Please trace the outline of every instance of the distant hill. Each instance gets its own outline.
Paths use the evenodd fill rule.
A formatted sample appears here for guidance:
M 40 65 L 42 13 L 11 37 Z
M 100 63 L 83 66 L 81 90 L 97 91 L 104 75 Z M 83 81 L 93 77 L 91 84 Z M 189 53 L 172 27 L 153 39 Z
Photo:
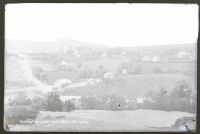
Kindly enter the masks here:
M 61 39 L 53 41 L 40 41 L 22 40 L 16 40 L 6 39 L 5 44 L 5 51 L 8 53 L 49 53 L 60 52 L 64 52 L 70 47 L 83 47 L 87 48 L 88 47 L 101 49 L 105 50 L 110 48 L 112 47 L 108 45 L 98 44 L 94 44 L 76 40 L 75 39 L 67 38 L 63 38 L 65 39 Z M 158 49 L 160 50 L 174 48 L 190 48 L 194 49 L 194 48 L 196 45 L 196 43 L 192 43 L 188 44 L 178 44 L 164 45 L 146 46 L 138 46 L 128 47 L 124 47 L 123 46 L 124 50 L 133 51 L 142 51 L 151 49 Z
M 159 45 L 145 46 L 141 46 L 129 47 L 125 47 L 126 50 L 133 51 L 138 51 L 153 50 L 165 50 L 169 49 L 168 50 L 176 48 L 183 49 L 195 49 L 197 47 L 197 43 L 189 43 L 187 44 L 173 44 Z
M 92 44 L 68 38 L 63 38 L 65 39 L 61 39 L 53 41 L 39 41 L 21 40 L 10 40 L 8 38 L 5 42 L 5 51 L 8 53 L 40 53 L 40 52 L 44 53 L 48 52 L 46 53 L 62 52 L 66 51 L 69 47 L 89 47 L 102 48 L 106 48 L 108 47 L 104 45 Z

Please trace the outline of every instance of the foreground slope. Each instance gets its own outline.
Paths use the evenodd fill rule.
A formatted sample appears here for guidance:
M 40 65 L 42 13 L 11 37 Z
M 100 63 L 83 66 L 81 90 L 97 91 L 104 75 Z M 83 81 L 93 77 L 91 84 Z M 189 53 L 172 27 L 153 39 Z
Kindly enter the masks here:
M 11 126 L 11 131 L 178 131 L 172 128 L 173 123 L 174 124 L 176 119 L 186 116 L 193 116 L 193 114 L 182 112 L 169 112 L 153 110 L 147 110 L 139 109 L 141 110 L 125 111 L 114 111 L 92 110 L 78 110 L 70 112 L 55 112 L 41 111 L 37 117 L 34 125 L 21 125 Z

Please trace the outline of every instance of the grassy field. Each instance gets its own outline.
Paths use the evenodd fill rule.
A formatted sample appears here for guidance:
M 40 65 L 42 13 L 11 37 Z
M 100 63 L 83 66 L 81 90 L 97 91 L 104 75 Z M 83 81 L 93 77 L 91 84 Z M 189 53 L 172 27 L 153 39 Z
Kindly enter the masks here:
M 126 111 L 113 111 L 91 110 L 78 110 L 70 112 L 55 112 L 41 111 L 38 115 L 36 119 L 35 124 L 29 125 L 31 124 L 25 124 L 13 126 L 10 126 L 12 132 L 13 131 L 68 131 L 136 131 L 179 131 L 171 127 L 175 122 L 175 120 L 181 117 L 186 116 L 193 116 L 193 114 L 182 112 L 169 112 L 152 110 L 148 110 L 138 109 L 140 110 Z
M 135 68 L 139 68 L 139 72 L 133 73 L 132 75 L 137 76 L 136 73 L 143 74 L 140 76 L 150 75 L 153 73 L 159 77 L 159 75 L 172 74 L 172 73 L 175 74 L 179 75 L 180 74 L 184 74 L 189 75 L 190 78 L 192 76 L 196 73 L 195 68 L 196 64 L 193 62 L 185 62 L 165 63 L 161 62 L 157 63 L 143 62 L 138 62 L 140 63 L 136 63 L 133 65 Z M 98 69 L 96 68 L 100 65 L 105 66 L 103 67 L 107 69 L 107 71 L 116 72 L 117 68 L 119 67 L 119 64 L 124 60 L 120 59 L 101 59 L 103 60 L 98 60 L 86 61 L 82 62 L 82 67 L 88 65 L 89 68 L 93 70 Z M 47 79 L 48 83 L 52 84 L 58 79 L 62 79 L 64 78 L 73 80 L 80 79 L 81 79 L 79 76 L 79 71 L 72 72 L 59 70 L 52 70 L 50 71 L 46 71 L 45 74 L 47 75 Z M 78 62 L 74 61 L 76 62 L 67 63 L 71 66 L 77 67 Z M 153 72 L 157 69 L 158 69 L 162 72 Z
M 143 96 L 147 90 L 152 90 L 156 91 L 163 87 L 170 91 L 172 89 L 173 89 L 176 83 L 181 80 L 185 80 L 192 87 L 195 79 L 195 76 L 177 72 L 173 73 L 151 73 L 135 74 L 120 76 L 121 81 L 116 82 L 115 84 L 111 84 L 103 85 L 99 87 L 95 86 L 91 87 L 87 87 L 77 88 L 71 92 L 65 94 L 70 95 L 89 95 L 98 94 L 96 95 L 113 94 L 127 95 L 138 96 Z M 9 57 L 6 61 L 5 80 L 7 81 L 6 86 L 6 91 L 11 89 L 13 94 L 15 89 L 17 91 L 22 91 L 31 93 L 41 93 L 43 89 L 40 87 L 31 83 L 24 73 L 20 62 L 15 59 L 9 59 Z M 60 79 L 68 78 L 74 80 L 76 79 L 81 80 L 78 76 L 77 72 L 52 71 L 48 71 L 47 77 L 51 84 L 53 84 L 55 80 Z M 182 70 L 194 70 L 193 63 L 173 63 L 172 68 L 180 70 L 182 66 Z M 88 65 L 95 66 L 97 62 L 99 62 L 104 65 L 112 65 L 111 68 L 118 65 L 115 64 L 120 63 L 115 60 L 112 61 L 116 63 L 110 64 L 112 60 L 108 59 L 107 60 L 97 61 L 87 61 Z M 144 69 L 142 70 L 152 68 L 159 65 L 159 63 L 144 63 L 139 65 Z M 47 68 L 51 70 L 52 68 L 48 65 L 41 64 L 41 62 L 31 61 L 31 68 L 34 63 L 34 66 L 42 66 L 43 68 Z M 161 67 L 165 65 L 164 63 L 160 63 Z M 110 60 L 110 62 L 107 61 Z
M 192 87 L 194 83 L 195 76 L 183 73 L 184 72 L 195 72 L 194 63 L 190 62 L 181 63 L 141 63 L 135 64 L 141 67 L 142 70 L 147 72 L 157 66 L 159 66 L 164 69 L 168 68 L 172 68 L 174 70 L 178 70 L 178 72 L 168 73 L 149 73 L 133 74 L 121 75 L 120 80 L 112 84 L 103 84 L 100 86 L 96 86 L 76 88 L 70 92 L 64 91 L 63 94 L 68 95 L 99 95 L 104 95 L 115 94 L 137 96 L 144 96 L 147 90 L 154 90 L 154 91 L 158 90 L 162 87 L 167 89 L 169 91 L 173 89 L 178 81 L 185 80 Z M 28 94 L 28 96 L 40 95 L 44 89 L 36 84 L 32 81 L 30 79 L 29 75 L 25 74 L 23 67 L 23 63 L 17 58 L 10 58 L 8 57 L 5 62 L 5 89 L 6 96 L 14 95 L 18 92 L 24 92 Z M 53 85 L 54 82 L 59 79 L 71 79 L 72 81 L 81 80 L 78 76 L 78 72 L 74 72 L 62 71 L 54 70 L 54 66 L 47 63 L 43 63 L 39 61 L 30 61 L 30 67 L 31 69 L 38 66 L 42 67 L 46 72 L 49 83 Z M 98 66 L 98 65 L 102 65 L 106 68 L 115 69 L 124 59 L 102 59 L 98 60 L 83 61 L 83 64 L 94 68 Z M 68 63 L 75 66 L 75 65 L 79 63 L 76 61 Z
M 105 95 L 114 94 L 123 95 L 140 96 L 144 96 L 146 92 L 146 91 L 151 90 L 157 91 L 161 88 L 163 87 L 167 89 L 165 90 L 171 91 L 175 86 L 178 81 L 183 80 L 187 81 L 190 85 L 191 86 L 192 86 L 194 78 L 190 76 L 182 74 L 140 74 L 136 75 L 126 75 L 121 78 L 121 80 L 117 81 L 117 82 L 100 86 L 87 87 L 77 88 L 72 92 L 67 93 L 65 94 L 72 95 L 95 95 L 93 94 L 100 95 Z

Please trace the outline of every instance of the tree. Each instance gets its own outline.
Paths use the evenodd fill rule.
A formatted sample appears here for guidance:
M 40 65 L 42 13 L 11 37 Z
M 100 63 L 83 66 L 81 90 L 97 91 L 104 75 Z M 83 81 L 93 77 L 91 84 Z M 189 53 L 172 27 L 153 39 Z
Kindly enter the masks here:
M 181 81 L 177 82 L 177 84 L 173 90 L 172 89 L 171 96 L 181 98 L 187 97 L 187 98 L 191 96 L 192 91 L 187 82 L 185 81 Z
M 63 107 L 62 111 L 67 112 L 69 112 L 75 110 L 75 106 L 74 103 L 73 103 L 69 100 L 68 100 L 63 103 Z
M 44 101 L 44 109 L 48 111 L 62 111 L 62 102 L 61 102 L 59 94 L 55 92 L 49 92 L 45 94 Z
M 167 95 L 168 91 L 164 88 L 160 88 L 160 89 L 157 95 L 155 101 L 156 99 L 155 105 L 155 109 L 162 110 L 168 110 L 169 102 L 168 101 L 169 97 L 168 99 L 168 93 Z
M 173 90 L 171 91 L 170 96 L 170 101 L 171 109 L 176 110 L 191 112 L 192 106 L 191 102 L 192 98 L 192 91 L 187 82 L 185 81 L 179 81 Z

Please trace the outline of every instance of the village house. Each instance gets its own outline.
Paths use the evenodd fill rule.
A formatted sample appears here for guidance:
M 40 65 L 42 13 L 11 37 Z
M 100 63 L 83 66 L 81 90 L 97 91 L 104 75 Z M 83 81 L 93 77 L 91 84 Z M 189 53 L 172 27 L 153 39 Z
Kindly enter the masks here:
M 61 88 L 66 86 L 72 83 L 72 81 L 68 79 L 60 79 L 54 82 L 54 88 L 57 88 L 55 89 L 60 88 Z
M 177 57 L 178 59 L 189 58 L 191 57 L 191 54 L 188 52 L 184 51 L 180 51 L 177 53 Z

